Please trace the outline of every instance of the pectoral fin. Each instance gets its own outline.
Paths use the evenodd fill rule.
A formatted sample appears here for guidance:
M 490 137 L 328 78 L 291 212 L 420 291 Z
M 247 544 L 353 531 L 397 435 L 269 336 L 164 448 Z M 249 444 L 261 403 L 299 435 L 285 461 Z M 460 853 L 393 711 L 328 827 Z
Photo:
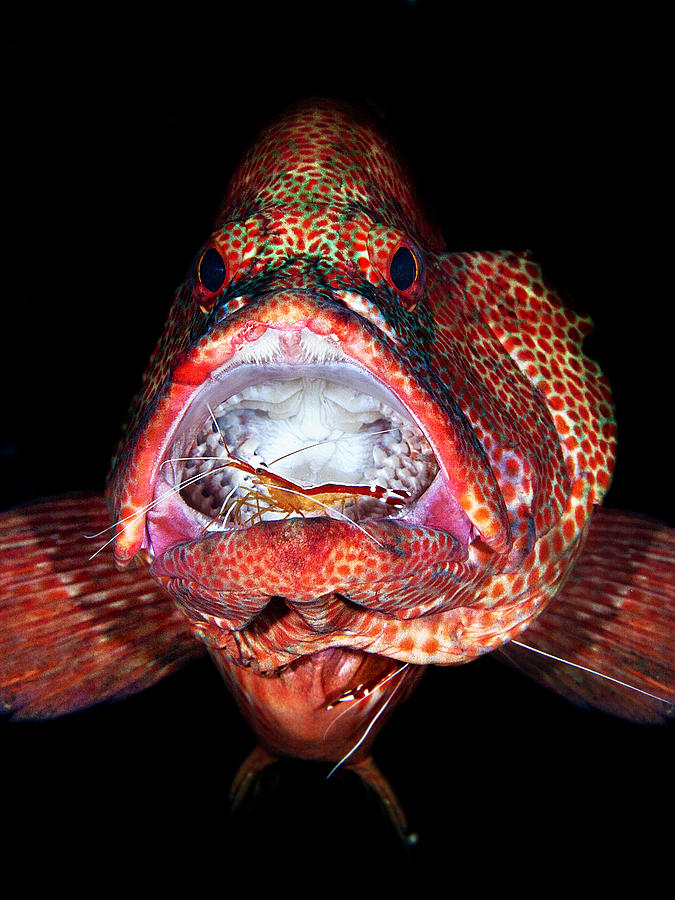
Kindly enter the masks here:
M 657 722 L 674 715 L 675 693 L 675 529 L 646 518 L 598 507 L 593 516 L 587 542 L 562 592 L 521 636 L 519 640 L 537 653 L 511 642 L 495 653 L 538 681 L 579 704 L 589 705 L 625 718 L 645 722 Z M 631 685 L 625 687 L 601 675 Z M 549 654 L 567 662 L 557 661 L 543 654 Z
M 20 719 L 53 717 L 146 688 L 204 651 L 202 645 L 193 638 L 185 619 L 142 567 L 135 566 L 121 573 L 115 570 L 111 551 L 107 548 L 89 559 L 108 535 L 95 542 L 84 538 L 110 526 L 109 516 L 103 496 L 76 494 L 27 505 L 0 515 L 0 707 Z

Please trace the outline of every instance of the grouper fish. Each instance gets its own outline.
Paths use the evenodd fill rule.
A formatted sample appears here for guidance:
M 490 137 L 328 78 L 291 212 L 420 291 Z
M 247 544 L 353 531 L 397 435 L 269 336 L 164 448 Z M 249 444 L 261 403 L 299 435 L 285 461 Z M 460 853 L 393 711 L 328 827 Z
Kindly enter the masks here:
M 74 494 L 21 506 L 0 516 L 0 703 L 18 719 L 54 717 L 143 689 L 207 650 L 260 742 L 233 779 L 236 797 L 271 760 L 288 756 L 351 766 L 379 792 L 401 827 L 404 819 L 391 790 L 371 759 L 372 741 L 396 705 L 411 694 L 427 665 L 458 665 L 492 652 L 570 699 L 637 721 L 660 721 L 672 713 L 675 696 L 675 532 L 663 524 L 600 507 L 613 473 L 616 432 L 610 386 L 582 346 L 592 321 L 566 306 L 529 252 L 447 252 L 439 230 L 422 213 L 411 182 L 387 136 L 367 113 L 340 102 L 312 101 L 298 104 L 262 132 L 233 176 L 213 228 L 176 296 L 119 440 L 104 495 Z

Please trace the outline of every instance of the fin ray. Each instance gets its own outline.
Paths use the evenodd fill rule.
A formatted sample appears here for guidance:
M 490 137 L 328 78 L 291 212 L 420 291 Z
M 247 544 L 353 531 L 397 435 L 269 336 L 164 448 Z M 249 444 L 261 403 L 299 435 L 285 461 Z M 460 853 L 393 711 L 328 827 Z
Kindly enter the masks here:
M 91 559 L 91 545 L 82 536 L 105 528 L 110 519 L 103 496 L 76 494 L 31 504 L 0 515 L 0 708 L 13 713 L 15 718 L 49 718 L 142 690 L 205 651 L 193 637 L 186 620 L 143 567 L 134 567 L 122 572 L 116 571 L 110 549 Z
M 509 662 L 536 680 L 579 704 L 593 706 L 622 717 L 645 722 L 656 722 L 673 715 L 675 700 L 675 529 L 644 517 L 598 507 L 594 512 L 586 544 L 567 582 L 558 597 L 522 634 L 522 643 L 619 680 L 663 699 L 657 700 L 561 662 L 545 658 L 520 646 L 508 644 L 496 652 L 497 657 Z

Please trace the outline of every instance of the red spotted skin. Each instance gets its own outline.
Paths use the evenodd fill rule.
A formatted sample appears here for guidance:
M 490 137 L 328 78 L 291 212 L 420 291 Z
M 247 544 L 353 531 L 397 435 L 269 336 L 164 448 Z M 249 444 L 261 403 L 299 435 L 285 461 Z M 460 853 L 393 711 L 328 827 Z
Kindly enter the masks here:
M 293 351 L 303 328 L 338 341 L 344 357 L 383 383 L 414 416 L 432 446 L 442 472 L 446 501 L 422 510 L 415 521 L 384 520 L 368 526 L 377 543 L 348 523 L 322 518 L 267 522 L 224 534 L 174 533 L 155 560 L 151 571 L 187 615 L 196 636 L 206 643 L 246 712 L 247 698 L 258 697 L 251 720 L 269 748 L 299 756 L 336 758 L 348 744 L 347 735 L 318 751 L 312 714 L 328 715 L 301 678 L 279 678 L 280 667 L 341 647 L 415 665 L 463 663 L 516 637 L 554 598 L 582 546 L 591 513 L 610 485 L 615 432 L 610 391 L 598 368 L 581 350 L 592 323 L 565 307 L 528 253 L 445 253 L 441 236 L 423 217 L 408 178 L 392 147 L 371 120 L 341 103 L 313 102 L 297 107 L 263 133 L 234 174 L 207 247 L 216 247 L 227 265 L 227 277 L 221 289 L 211 294 L 193 277 L 178 289 L 164 332 L 151 359 L 112 467 L 107 497 L 118 527 L 114 556 L 122 568 L 149 545 L 147 507 L 178 421 L 205 381 L 273 327 Z M 389 277 L 388 262 L 400 245 L 412 250 L 419 270 L 411 288 L 399 291 Z M 462 509 L 475 538 L 467 549 L 443 528 L 444 509 L 451 503 Z M 278 714 L 294 689 L 295 722 Z M 412 684 L 418 670 L 411 666 L 401 678 Z

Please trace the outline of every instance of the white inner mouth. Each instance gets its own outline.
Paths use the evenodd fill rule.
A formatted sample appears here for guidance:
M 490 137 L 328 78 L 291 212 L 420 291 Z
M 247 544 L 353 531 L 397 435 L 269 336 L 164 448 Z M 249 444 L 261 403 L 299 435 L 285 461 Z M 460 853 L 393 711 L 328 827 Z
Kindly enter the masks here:
M 334 486 L 373 486 L 405 494 L 404 505 L 414 502 L 431 483 L 438 469 L 434 454 L 418 426 L 384 401 L 341 382 L 305 375 L 270 380 L 246 386 L 220 404 L 206 408 L 202 425 L 187 452 L 178 477 L 183 481 L 202 475 L 181 489 L 181 496 L 189 506 L 212 519 L 215 527 L 225 521 L 243 525 L 292 516 L 320 516 L 333 509 L 355 520 L 401 514 L 399 510 L 382 498 L 341 491 Z M 297 485 L 297 494 L 279 481 L 275 482 L 269 472 Z M 309 496 L 302 491 L 321 485 L 332 485 L 330 489 Z

